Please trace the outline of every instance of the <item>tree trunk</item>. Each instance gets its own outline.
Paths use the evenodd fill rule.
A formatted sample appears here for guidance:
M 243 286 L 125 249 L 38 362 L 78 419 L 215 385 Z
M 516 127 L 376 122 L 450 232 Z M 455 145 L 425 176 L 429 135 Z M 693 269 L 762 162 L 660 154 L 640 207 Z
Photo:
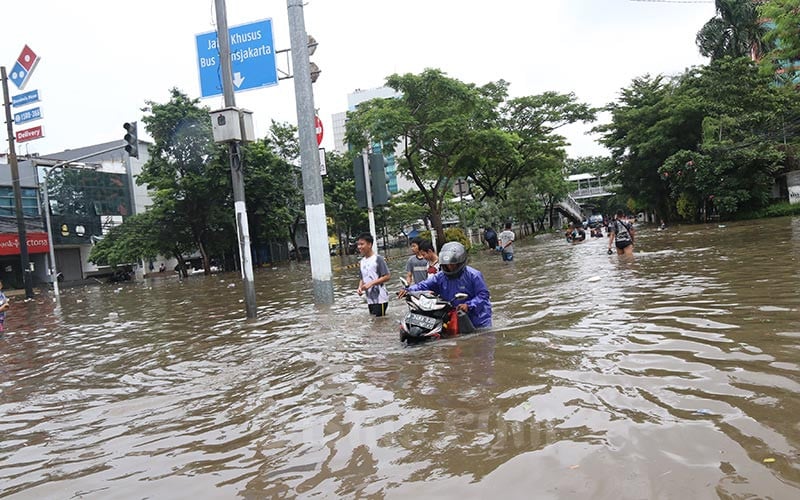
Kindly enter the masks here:
M 430 217 L 433 228 L 436 232 L 437 236 L 437 244 L 440 249 L 445 242 L 445 237 L 443 225 L 441 215 L 438 211 L 431 209 Z
M 296 215 L 295 219 L 290 227 L 290 240 L 292 245 L 295 250 L 295 258 L 298 262 L 301 261 L 301 253 L 297 245 L 296 238 L 296 234 L 297 228 L 299 224 L 300 219 L 300 215 Z M 288 259 L 291 260 L 291 255 Z
M 207 252 L 202 242 L 197 242 L 198 248 L 201 255 L 205 275 L 210 275 L 211 273 L 209 260 Z

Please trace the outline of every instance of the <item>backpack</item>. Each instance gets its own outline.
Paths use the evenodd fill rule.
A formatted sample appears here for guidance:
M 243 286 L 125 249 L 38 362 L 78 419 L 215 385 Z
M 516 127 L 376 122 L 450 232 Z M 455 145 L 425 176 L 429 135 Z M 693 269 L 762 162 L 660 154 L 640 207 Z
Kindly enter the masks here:
M 633 242 L 633 237 L 630 232 L 631 228 L 631 224 L 618 220 L 614 220 L 615 230 L 615 241 L 620 242 L 624 242 L 629 241 Z

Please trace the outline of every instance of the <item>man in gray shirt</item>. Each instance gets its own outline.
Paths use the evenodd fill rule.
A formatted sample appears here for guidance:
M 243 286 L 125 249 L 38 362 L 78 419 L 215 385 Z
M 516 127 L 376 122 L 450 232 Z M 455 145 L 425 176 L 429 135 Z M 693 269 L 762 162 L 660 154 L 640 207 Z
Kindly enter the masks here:
M 408 260 L 406 267 L 407 274 L 406 279 L 409 285 L 413 283 L 419 283 L 427 279 L 428 271 L 428 262 L 421 254 L 419 244 L 423 239 L 419 237 L 413 237 L 410 242 L 410 247 L 413 254 Z

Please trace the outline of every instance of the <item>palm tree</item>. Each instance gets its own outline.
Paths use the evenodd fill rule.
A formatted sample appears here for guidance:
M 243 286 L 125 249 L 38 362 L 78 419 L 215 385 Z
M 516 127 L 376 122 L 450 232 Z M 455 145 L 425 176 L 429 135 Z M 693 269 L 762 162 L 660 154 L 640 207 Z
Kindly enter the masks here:
M 707 22 L 697 34 L 696 43 L 701 54 L 714 60 L 727 56 L 736 57 L 750 57 L 757 61 L 769 49 L 762 38 L 769 29 L 762 23 L 757 7 L 757 2 L 753 0 L 715 0 L 716 15 Z

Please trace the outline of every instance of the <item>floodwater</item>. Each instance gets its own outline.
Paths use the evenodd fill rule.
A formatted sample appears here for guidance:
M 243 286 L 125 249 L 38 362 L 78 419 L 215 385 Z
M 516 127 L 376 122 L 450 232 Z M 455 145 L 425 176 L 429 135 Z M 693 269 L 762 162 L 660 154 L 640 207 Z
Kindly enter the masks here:
M 335 259 L 335 305 L 314 306 L 307 263 L 256 271 L 258 320 L 245 322 L 242 287 L 236 273 L 64 290 L 60 309 L 47 300 L 14 303 L 0 341 L 0 496 L 14 498 L 423 498 L 799 498 L 800 484 L 800 217 L 759 221 L 641 230 L 634 261 L 606 255 L 605 241 L 591 240 L 573 247 L 554 234 L 519 241 L 514 263 L 503 263 L 497 254 L 474 254 L 471 262 L 484 272 L 492 294 L 496 321 L 492 331 L 411 348 L 400 346 L 397 326 L 405 304 L 392 299 L 388 318 L 369 318 L 365 302 L 354 293 L 358 272 Z M 394 277 L 400 277 L 405 259 L 399 256 L 389 261 Z

